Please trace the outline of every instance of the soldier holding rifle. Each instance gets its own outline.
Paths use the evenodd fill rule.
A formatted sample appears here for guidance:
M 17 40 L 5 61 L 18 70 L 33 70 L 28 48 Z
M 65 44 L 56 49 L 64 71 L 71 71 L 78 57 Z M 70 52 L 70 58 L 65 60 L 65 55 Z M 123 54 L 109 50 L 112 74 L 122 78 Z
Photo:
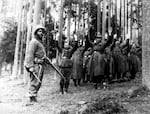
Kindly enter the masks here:
M 42 39 L 45 33 L 45 28 L 43 26 L 37 25 L 34 30 L 33 33 L 34 33 L 34 37 L 31 40 L 29 44 L 28 51 L 27 49 L 27 54 L 25 60 L 25 67 L 28 72 L 29 76 L 29 86 L 27 95 L 29 99 L 29 102 L 26 104 L 37 102 L 37 95 L 42 83 L 43 75 L 44 71 L 43 62 L 44 62 L 43 58 L 46 54 L 45 49 L 42 43 Z

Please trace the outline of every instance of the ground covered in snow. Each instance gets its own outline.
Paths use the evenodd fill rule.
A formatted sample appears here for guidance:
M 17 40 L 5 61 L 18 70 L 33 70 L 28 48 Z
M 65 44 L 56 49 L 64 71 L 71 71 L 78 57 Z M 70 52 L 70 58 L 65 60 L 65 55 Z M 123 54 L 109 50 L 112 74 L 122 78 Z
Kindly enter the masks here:
M 74 86 L 72 82 L 72 81 L 69 89 L 69 93 L 65 95 L 62 95 L 58 93 L 58 87 L 59 79 L 55 72 L 52 70 L 48 71 L 47 71 L 44 77 L 42 86 L 39 92 L 38 101 L 38 102 L 33 105 L 29 106 L 25 106 L 26 100 L 26 95 L 27 87 L 28 86 L 23 83 L 22 79 L 11 80 L 9 76 L 1 76 L 0 79 L 0 114 L 150 114 L 150 98 L 149 91 L 145 88 L 141 86 L 141 77 L 140 72 L 137 76 L 137 79 L 132 81 L 128 82 L 117 83 L 109 85 L 107 89 L 104 89 L 100 88 L 96 90 L 93 88 L 93 84 L 87 83 L 89 84 L 82 84 L 81 86 L 75 87 Z

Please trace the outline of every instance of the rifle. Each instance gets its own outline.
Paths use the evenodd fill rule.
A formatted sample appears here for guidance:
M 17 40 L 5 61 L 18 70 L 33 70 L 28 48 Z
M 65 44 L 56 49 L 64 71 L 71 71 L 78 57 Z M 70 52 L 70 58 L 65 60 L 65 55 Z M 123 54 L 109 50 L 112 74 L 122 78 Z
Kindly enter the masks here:
M 26 70 L 30 73 L 33 74 L 34 77 L 41 83 L 42 83 L 41 80 L 40 80 L 35 72 L 31 72 L 28 67 L 25 66 Z
M 53 64 L 52 64 L 50 59 L 46 56 L 44 58 L 44 62 L 45 62 L 51 66 L 65 81 L 65 78 L 59 69 Z

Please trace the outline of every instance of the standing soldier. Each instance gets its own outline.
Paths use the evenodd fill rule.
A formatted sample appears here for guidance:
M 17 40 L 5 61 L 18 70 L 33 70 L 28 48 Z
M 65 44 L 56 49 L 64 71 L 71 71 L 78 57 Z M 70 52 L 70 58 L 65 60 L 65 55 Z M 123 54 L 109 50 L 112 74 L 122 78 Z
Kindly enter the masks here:
M 98 83 L 100 83 L 101 84 L 104 78 L 105 73 L 106 63 L 104 59 L 104 56 L 103 56 L 105 48 L 110 45 L 112 41 L 112 37 L 109 36 L 107 40 L 108 41 L 102 42 L 101 40 L 102 38 L 100 37 L 96 38 L 94 42 L 95 43 L 93 47 L 93 52 L 92 56 L 90 60 L 90 71 L 91 75 L 90 73 L 93 82 L 95 83 L 94 86 L 96 90 L 98 87 Z
M 72 56 L 72 58 L 71 58 L 73 62 L 72 77 L 73 81 L 75 86 L 79 85 L 80 86 L 81 79 L 83 78 L 83 52 L 84 48 L 83 47 L 79 47 L 74 53 Z
M 43 75 L 44 71 L 43 64 L 43 58 L 46 54 L 45 49 L 42 43 L 42 39 L 45 33 L 45 28 L 43 26 L 39 25 L 37 25 L 34 31 L 33 30 L 34 36 L 31 40 L 29 44 L 29 49 L 28 47 L 27 54 L 25 60 L 25 67 L 28 72 L 29 76 L 29 86 L 28 91 L 29 103 L 26 104 L 29 105 L 33 103 L 33 102 L 37 102 L 37 95 L 42 83 Z
M 68 91 L 70 81 L 70 77 L 72 69 L 72 66 L 73 64 L 70 58 L 70 53 L 72 49 L 73 48 L 70 48 L 69 44 L 65 45 L 64 44 L 64 49 L 62 51 L 62 57 L 60 61 L 60 65 L 59 65 L 61 72 L 62 73 L 64 77 L 61 77 L 60 82 L 60 90 L 61 94 L 65 94 L 69 92 Z
M 60 90 L 61 94 L 66 94 L 68 91 L 70 81 L 70 77 L 72 69 L 72 66 L 73 64 L 70 58 L 71 58 L 72 54 L 76 50 L 77 46 L 77 41 L 75 41 L 73 46 L 70 46 L 68 42 L 65 40 L 68 38 L 64 37 L 66 38 L 63 38 L 62 45 L 63 45 L 62 49 L 58 44 L 58 41 L 56 41 L 56 46 L 58 49 L 58 50 L 61 54 L 61 56 L 59 66 L 60 69 L 62 74 L 63 74 L 64 77 L 61 77 L 60 82 Z M 59 38 L 59 35 L 58 36 Z
M 135 79 L 136 75 L 136 74 L 139 70 L 140 66 L 139 68 L 140 64 L 139 57 L 137 56 L 137 52 L 136 47 L 133 43 L 131 50 L 130 51 L 129 59 L 128 57 L 129 63 L 129 71 L 131 75 L 130 80 L 133 79 Z
M 87 51 L 84 52 L 83 61 L 83 67 L 84 71 L 83 78 L 83 82 L 85 82 L 85 83 L 89 81 L 90 81 L 90 75 L 88 74 L 90 74 L 89 70 L 90 72 L 89 65 L 89 61 L 91 57 L 92 53 L 92 49 L 90 46 L 87 50 Z

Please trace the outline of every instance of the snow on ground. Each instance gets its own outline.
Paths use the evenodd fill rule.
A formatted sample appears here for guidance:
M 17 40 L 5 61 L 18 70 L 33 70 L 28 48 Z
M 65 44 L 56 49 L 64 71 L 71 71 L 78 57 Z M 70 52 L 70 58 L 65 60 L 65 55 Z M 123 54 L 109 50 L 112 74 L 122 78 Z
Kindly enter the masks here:
M 95 90 L 93 87 L 93 84 L 87 83 L 89 84 L 82 84 L 81 86 L 75 87 L 74 86 L 72 82 L 71 80 L 71 82 L 68 94 L 64 95 L 59 94 L 58 89 L 59 91 L 59 85 L 58 87 L 59 81 L 59 76 L 56 76 L 56 74 L 54 71 L 50 70 L 51 71 L 47 71 L 44 77 L 42 86 L 39 92 L 38 98 L 38 102 L 31 106 L 25 106 L 26 101 L 26 97 L 27 85 L 24 85 L 22 79 L 11 80 L 9 75 L 4 77 L 4 76 L 0 78 L 0 114 L 57 114 L 62 110 L 68 110 L 70 114 L 75 114 L 85 106 L 91 103 L 96 99 L 100 97 L 103 98 L 111 94 L 115 95 L 118 94 L 122 95 L 120 94 L 127 92 L 132 88 L 139 86 L 139 82 L 134 81 L 128 82 L 119 83 L 111 84 L 108 89 L 99 89 Z M 146 97 L 141 97 L 141 98 L 128 101 L 124 100 L 123 104 L 128 110 L 130 114 L 142 114 L 143 111 L 144 113 L 145 114 L 150 114 L 150 98 Z M 143 106 L 144 108 L 141 107 Z

